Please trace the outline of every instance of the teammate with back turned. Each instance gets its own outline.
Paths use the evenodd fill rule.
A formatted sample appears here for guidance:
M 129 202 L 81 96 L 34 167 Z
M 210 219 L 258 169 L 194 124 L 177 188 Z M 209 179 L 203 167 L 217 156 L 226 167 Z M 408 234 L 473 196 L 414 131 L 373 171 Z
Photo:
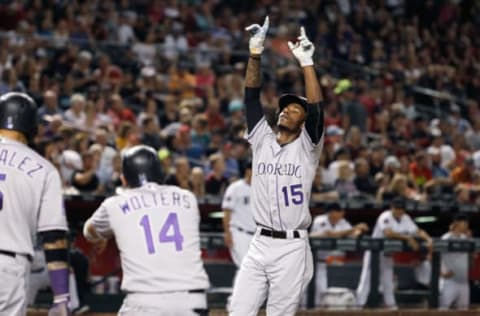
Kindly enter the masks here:
M 41 235 L 54 298 L 53 305 L 48 314 L 50 316 L 68 316 L 69 284 L 69 277 L 66 233 L 67 225 L 63 204 L 61 181 L 59 173 L 51 163 L 26 145 L 35 136 L 37 125 L 37 107 L 32 98 L 23 93 L 10 92 L 0 96 L 0 290 L 0 315 L 17 316 L 26 314 L 26 301 L 31 262 L 34 254 L 35 237 L 37 232 Z
M 181 316 L 208 315 L 206 289 L 210 286 L 201 258 L 199 228 L 200 216 L 196 197 L 190 192 L 173 185 L 159 185 L 163 177 L 160 160 L 154 149 L 146 146 L 136 146 L 125 151 L 122 157 L 122 183 L 129 188 L 119 195 L 106 199 L 84 225 L 84 235 L 86 239 L 102 247 L 110 236 L 114 236 L 120 252 L 123 275 L 121 287 L 127 294 L 119 314 L 124 316 L 151 315 Z
M 247 67 L 245 98 L 248 133 L 248 140 L 252 146 L 253 158 L 253 172 L 251 188 L 251 197 L 252 211 L 257 228 L 250 247 L 240 267 L 235 283 L 231 301 L 228 308 L 230 315 L 243 316 L 256 315 L 263 302 L 267 297 L 267 315 L 294 315 L 306 286 L 312 277 L 313 265 L 307 230 L 311 222 L 309 207 L 310 192 L 323 143 L 323 118 L 322 95 L 314 67 L 313 59 L 314 47 L 307 37 L 302 26 L 297 44 L 288 43 L 290 49 L 302 67 L 306 89 L 306 98 L 290 94 L 281 96 L 279 100 L 279 112 L 276 128 L 272 130 L 263 114 L 259 96 L 261 85 L 260 61 L 269 22 L 267 17 L 262 26 L 255 24 L 246 28 L 252 34 L 249 42 L 250 54 Z

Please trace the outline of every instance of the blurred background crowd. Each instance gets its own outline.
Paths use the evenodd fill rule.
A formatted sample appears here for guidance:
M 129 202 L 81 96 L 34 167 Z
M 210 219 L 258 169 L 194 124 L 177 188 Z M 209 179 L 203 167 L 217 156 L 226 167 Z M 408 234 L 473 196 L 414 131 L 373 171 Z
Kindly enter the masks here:
M 272 123 L 279 94 L 288 92 L 303 94 L 302 73 L 285 44 L 296 36 L 299 25 L 304 25 L 316 49 L 316 63 L 325 97 L 325 144 L 312 191 L 312 200 L 319 201 L 349 198 L 372 201 L 386 201 L 399 194 L 418 201 L 445 200 L 465 204 L 480 204 L 480 2 L 472 0 L 371 0 L 246 1 L 240 0 L 154 0 L 102 0 L 32 0 L 28 1 L 1 1 L 0 9 L 0 92 L 21 91 L 29 93 L 39 105 L 39 133 L 35 141 L 36 148 L 60 169 L 66 194 L 112 194 L 120 184 L 121 151 L 140 142 L 155 147 L 168 175 L 166 182 L 192 190 L 199 197 L 220 198 L 229 183 L 240 176 L 241 164 L 249 157 L 249 146 L 244 139 L 245 125 L 243 95 L 245 66 L 248 45 L 244 27 L 270 16 L 271 26 L 262 63 L 263 77 L 262 103 Z

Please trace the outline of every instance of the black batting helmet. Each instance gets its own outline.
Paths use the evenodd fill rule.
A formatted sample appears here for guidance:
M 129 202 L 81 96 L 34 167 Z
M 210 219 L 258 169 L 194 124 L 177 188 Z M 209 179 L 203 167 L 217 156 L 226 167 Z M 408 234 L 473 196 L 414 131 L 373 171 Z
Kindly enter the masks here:
M 162 179 L 162 170 L 160 161 L 156 152 L 151 146 L 139 145 L 126 150 L 122 156 L 122 162 L 123 174 L 127 182 L 130 187 L 138 187 L 147 182 L 153 182 L 160 183 Z
M 24 93 L 16 92 L 10 92 L 0 96 L 0 129 L 14 130 L 22 133 L 29 139 L 33 138 L 37 131 L 37 106 L 35 102 L 31 97 Z

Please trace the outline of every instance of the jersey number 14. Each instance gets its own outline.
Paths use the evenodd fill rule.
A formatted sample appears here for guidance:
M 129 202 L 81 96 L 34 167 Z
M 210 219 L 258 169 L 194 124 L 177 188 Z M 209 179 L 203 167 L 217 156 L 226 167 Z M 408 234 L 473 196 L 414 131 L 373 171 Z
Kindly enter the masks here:
M 160 243 L 174 242 L 176 251 L 182 251 L 183 237 L 180 231 L 177 214 L 175 213 L 169 213 L 167 218 L 160 231 L 158 239 Z M 140 225 L 143 229 L 146 241 L 148 254 L 152 254 L 155 253 L 155 249 L 153 236 L 149 218 L 149 215 L 145 215 L 141 218 Z M 169 234 L 170 229 L 173 231 Z

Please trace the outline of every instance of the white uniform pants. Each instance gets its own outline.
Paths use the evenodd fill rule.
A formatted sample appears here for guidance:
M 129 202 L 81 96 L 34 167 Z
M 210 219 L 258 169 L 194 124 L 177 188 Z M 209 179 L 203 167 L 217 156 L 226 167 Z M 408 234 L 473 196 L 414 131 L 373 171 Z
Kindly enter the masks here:
M 307 231 L 299 231 L 302 238 L 278 239 L 260 235 L 258 227 L 254 238 L 237 274 L 229 308 L 229 316 L 255 316 L 268 295 L 266 312 L 268 316 L 287 316 L 294 315 L 298 307 L 301 297 L 313 274 L 313 261 Z
M 324 305 L 323 304 L 323 298 L 328 288 L 327 266 L 325 262 L 317 262 L 316 267 L 315 284 L 316 282 L 315 297 L 315 305 L 316 307 Z
M 244 231 L 240 231 L 237 227 L 231 227 L 232 241 L 233 245 L 230 249 L 230 253 L 233 261 L 236 266 L 240 267 L 241 263 L 247 252 L 251 242 L 253 235 L 250 234 Z
M 0 316 L 22 316 L 26 315 L 26 294 L 28 286 L 28 277 L 30 270 L 30 263 L 26 256 L 20 255 L 12 257 L 0 253 Z
M 146 293 L 131 293 L 127 295 L 118 314 L 120 316 L 156 316 L 160 315 L 165 316 L 197 316 L 202 315 L 194 309 L 207 310 L 207 298 L 205 293 L 189 293 L 185 291 L 183 292 L 175 292 L 159 294 L 159 293 L 150 294 Z
M 380 254 L 380 262 L 379 271 L 380 269 L 379 283 L 380 287 L 383 291 L 384 306 L 392 308 L 396 307 L 396 303 L 394 293 L 394 269 L 393 258 L 383 256 L 385 255 Z M 363 306 L 366 304 L 370 290 L 371 264 L 371 252 L 367 250 L 364 254 L 362 270 L 360 280 L 357 289 L 357 305 Z
M 470 302 L 470 290 L 468 282 L 457 282 L 453 280 L 441 278 L 439 283 L 440 297 L 440 308 L 445 309 L 449 309 L 453 305 L 458 309 L 468 309 Z

